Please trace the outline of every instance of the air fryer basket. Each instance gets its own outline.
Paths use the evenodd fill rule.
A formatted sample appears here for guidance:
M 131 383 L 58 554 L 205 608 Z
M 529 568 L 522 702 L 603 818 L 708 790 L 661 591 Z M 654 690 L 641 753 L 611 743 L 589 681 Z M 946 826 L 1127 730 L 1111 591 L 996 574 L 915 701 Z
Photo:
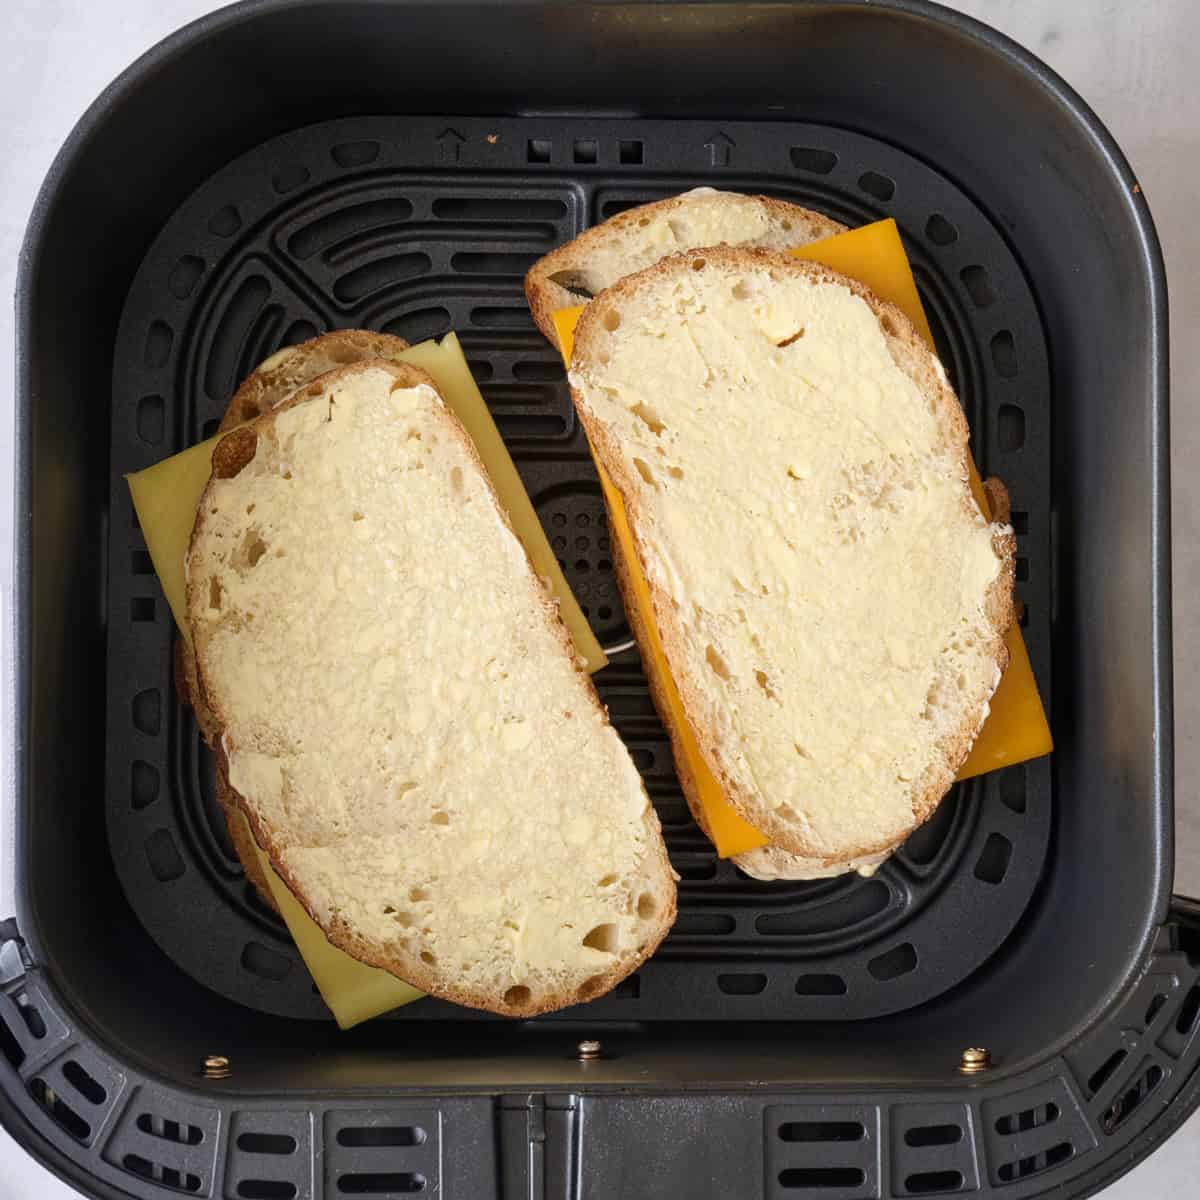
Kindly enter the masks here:
M 1158 251 L 1145 203 L 1118 151 L 1083 104 L 1037 62 L 984 27 L 926 4 L 663 5 L 246 3 L 190 26 L 130 69 L 83 119 L 48 178 L 25 245 L 19 303 L 19 917 L 0 928 L 0 1085 L 5 1123 L 35 1152 L 93 1194 L 273 1196 L 430 1192 L 476 1197 L 710 1194 L 850 1198 L 925 1194 L 1082 1195 L 1135 1162 L 1194 1105 L 1200 933 L 1184 903 L 1168 908 L 1171 806 L 1165 300 Z M 414 341 L 455 329 L 580 600 L 604 642 L 626 633 L 595 477 L 556 356 L 529 322 L 519 282 L 536 256 L 621 208 L 703 184 L 792 198 L 853 225 L 890 215 L 900 224 L 941 353 L 967 409 L 980 467 L 1005 479 L 1012 493 L 1026 637 L 1058 742 L 1055 756 L 964 784 L 875 878 L 762 885 L 719 860 L 688 818 L 635 653 L 617 658 L 596 680 L 657 804 L 681 883 L 679 923 L 657 956 L 609 998 L 519 1025 L 428 1000 L 338 1035 L 282 927 L 243 880 L 212 799 L 211 764 L 171 683 L 171 626 L 122 477 L 210 433 L 235 382 L 272 350 L 331 327 L 380 327 Z M 969 1078 L 956 1069 L 965 1046 L 987 1046 L 994 1067 Z M 226 1079 L 199 1074 L 208 1054 L 232 1060 Z M 604 1057 L 580 1062 L 579 1038 L 600 1038 Z

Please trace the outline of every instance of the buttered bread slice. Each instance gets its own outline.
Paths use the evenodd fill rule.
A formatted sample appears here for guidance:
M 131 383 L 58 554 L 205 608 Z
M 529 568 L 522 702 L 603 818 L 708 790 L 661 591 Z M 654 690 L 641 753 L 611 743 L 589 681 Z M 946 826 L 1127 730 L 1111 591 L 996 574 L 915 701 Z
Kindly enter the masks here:
M 658 823 L 637 771 L 575 659 L 568 635 L 500 507 L 469 438 L 423 371 L 374 360 L 328 374 L 217 444 L 212 478 L 200 504 L 187 563 L 188 609 L 202 698 L 216 723 L 218 768 L 275 868 L 334 944 L 434 995 L 505 1014 L 531 1015 L 599 996 L 637 967 L 656 948 L 675 917 L 675 889 Z
M 888 852 L 934 811 L 977 735 L 1007 659 L 1004 636 L 1011 620 L 1014 541 L 1009 527 L 987 522 L 968 489 L 967 423 L 940 365 L 903 315 L 858 284 L 821 267 L 771 252 L 722 246 L 680 254 L 613 284 L 586 308 L 577 328 L 569 383 L 597 458 L 622 496 L 672 677 L 706 761 L 738 813 L 769 837 L 771 848 L 840 868 Z M 759 855 L 763 875 L 788 866 Z
M 540 331 L 557 347 L 558 341 L 552 318 L 553 311 L 583 303 L 625 276 L 647 268 L 663 258 L 682 251 L 719 244 L 786 250 L 843 232 L 846 227 L 820 213 L 771 197 L 743 194 L 703 187 L 628 210 L 592 227 L 538 260 L 526 275 L 525 288 L 531 312 Z

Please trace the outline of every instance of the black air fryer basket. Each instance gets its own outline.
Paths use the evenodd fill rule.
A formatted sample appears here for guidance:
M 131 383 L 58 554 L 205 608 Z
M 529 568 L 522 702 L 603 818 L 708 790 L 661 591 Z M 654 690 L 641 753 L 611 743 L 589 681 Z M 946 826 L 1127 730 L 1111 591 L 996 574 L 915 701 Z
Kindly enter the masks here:
M 172 36 L 128 70 L 80 121 L 43 187 L 24 249 L 18 296 L 18 917 L 0 925 L 0 1119 L 27 1149 L 91 1196 L 565 1198 L 734 1196 L 762 1200 L 860 1200 L 927 1195 L 1086 1196 L 1147 1154 L 1198 1103 L 1200 918 L 1170 893 L 1172 815 L 1166 300 L 1161 259 L 1145 200 L 1120 152 L 1078 96 L 1022 49 L 972 21 L 926 3 L 485 4 L 264 0 L 228 8 Z M 343 1034 L 335 1029 L 283 927 L 244 880 L 213 799 L 211 763 L 172 688 L 171 624 L 122 477 L 210 434 L 236 381 L 276 348 L 340 326 L 383 329 L 416 341 L 455 329 L 577 595 L 604 643 L 627 636 L 598 485 L 556 354 L 531 325 L 520 284 L 534 258 L 616 211 L 698 185 L 771 193 L 856 225 L 892 215 L 899 222 L 943 360 L 968 411 L 977 461 L 1011 489 L 1025 635 L 1057 742 L 1054 756 L 967 782 L 875 877 L 763 885 L 720 859 L 689 819 L 636 654 L 618 655 L 597 682 L 659 810 L 680 884 L 680 919 L 658 955 L 608 997 L 560 1014 L 516 1024 L 427 1000 Z M 987 1049 L 986 1070 L 962 1072 L 967 1047 Z

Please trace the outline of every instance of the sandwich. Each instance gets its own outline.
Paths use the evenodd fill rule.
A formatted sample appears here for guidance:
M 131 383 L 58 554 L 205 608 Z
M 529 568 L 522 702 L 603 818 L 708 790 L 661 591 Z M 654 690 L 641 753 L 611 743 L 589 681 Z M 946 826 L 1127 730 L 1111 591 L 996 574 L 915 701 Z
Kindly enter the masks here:
M 528 1016 L 600 996 L 638 967 L 656 948 L 675 918 L 675 886 L 656 817 L 632 760 L 607 719 L 549 595 L 516 537 L 470 438 L 427 373 L 407 363 L 346 350 L 351 361 L 306 380 L 302 363 L 265 363 L 256 386 L 235 396 L 229 430 L 217 443 L 186 560 L 186 614 L 194 660 L 191 695 L 215 755 L 221 793 L 244 817 L 274 869 L 335 946 L 436 996 L 507 1015 Z
M 757 218 L 732 229 L 725 242 L 646 263 L 647 247 L 621 260 L 631 230 L 655 228 L 665 209 L 661 203 L 622 214 L 623 230 L 589 230 L 591 247 L 605 246 L 603 276 L 575 275 L 592 297 L 577 325 L 570 377 L 572 396 L 597 460 L 627 514 L 635 563 L 618 548 L 614 562 L 657 705 L 671 736 L 683 791 L 702 828 L 706 821 L 685 739 L 692 740 L 733 811 L 765 836 L 766 844 L 734 858 L 743 871 L 761 878 L 806 878 L 874 868 L 933 812 L 973 744 L 1007 661 L 1006 636 L 1012 617 L 1014 539 L 1006 524 L 986 518 L 969 491 L 966 420 L 937 359 L 904 315 L 843 275 L 755 245 L 763 235 Z M 548 279 L 581 266 L 578 240 L 532 270 L 526 286 L 538 324 L 555 333 Z M 678 213 L 698 203 L 692 192 L 674 202 L 676 233 L 688 227 Z M 758 202 L 729 198 L 729 222 Z M 631 575 L 648 583 L 649 604 L 638 604 Z M 704 194 L 705 212 L 723 201 L 720 193 Z M 677 692 L 681 708 L 666 702 L 667 688 Z

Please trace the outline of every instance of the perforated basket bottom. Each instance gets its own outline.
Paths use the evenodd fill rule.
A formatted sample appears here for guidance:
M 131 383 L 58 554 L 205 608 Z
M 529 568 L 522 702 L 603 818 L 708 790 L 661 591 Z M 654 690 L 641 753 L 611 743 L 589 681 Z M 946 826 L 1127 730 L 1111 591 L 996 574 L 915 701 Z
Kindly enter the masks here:
M 543 252 L 623 208 L 701 184 L 763 192 L 811 206 L 853 226 L 890 214 L 900 223 L 942 357 L 968 413 L 980 467 L 1005 479 L 1012 493 L 1026 637 L 1045 698 L 1049 700 L 1049 389 L 1045 345 L 1032 295 L 1003 237 L 976 204 L 934 169 L 887 145 L 839 130 L 792 124 L 710 126 L 687 122 L 366 118 L 318 125 L 272 141 L 222 169 L 177 211 L 147 254 L 127 298 L 115 350 L 108 575 L 108 829 L 114 861 L 131 904 L 162 950 L 207 987 L 255 1009 L 297 1017 L 328 1016 L 281 923 L 256 900 L 228 843 L 212 793 L 212 764 L 189 715 L 175 703 L 171 674 L 172 619 L 157 586 L 122 477 L 211 434 L 237 381 L 275 349 L 339 326 L 381 329 L 417 341 L 455 329 L 585 613 L 603 642 L 627 636 L 599 489 L 556 353 L 532 326 L 521 290 L 522 273 Z M 688 815 L 636 655 L 627 655 L 596 677 L 599 690 L 647 783 L 681 879 L 679 921 L 657 956 L 613 994 L 588 1005 L 588 1020 L 867 1018 L 926 1002 L 967 977 L 1000 946 L 1029 903 L 1045 862 L 1052 813 L 1049 763 L 1042 760 L 957 787 L 931 820 L 872 878 L 764 884 L 720 860 Z M 401 1020 L 477 1016 L 439 1002 L 423 1000 L 394 1014 Z

